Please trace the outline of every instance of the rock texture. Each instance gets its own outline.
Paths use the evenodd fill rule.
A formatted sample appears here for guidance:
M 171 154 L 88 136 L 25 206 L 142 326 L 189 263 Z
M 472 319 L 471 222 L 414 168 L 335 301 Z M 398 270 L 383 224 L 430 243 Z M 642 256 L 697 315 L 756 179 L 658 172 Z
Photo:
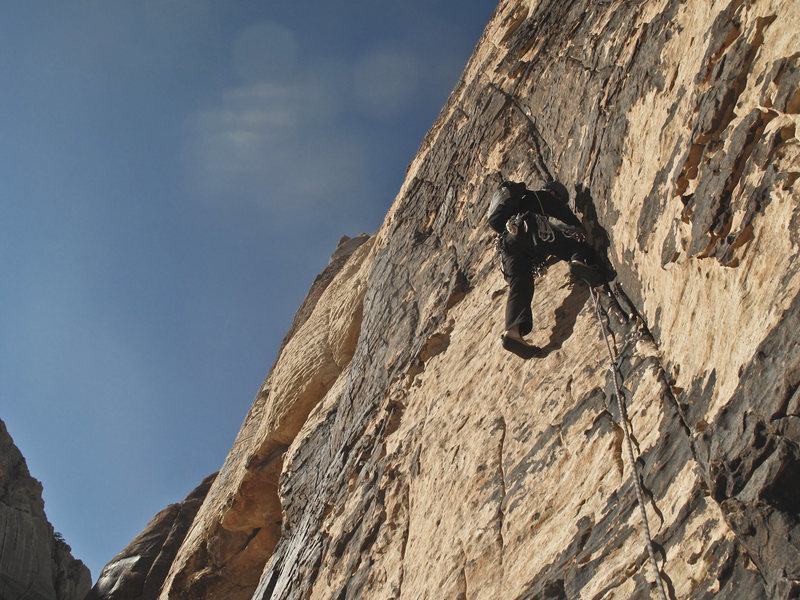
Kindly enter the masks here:
M 321 280 L 296 322 L 165 579 L 159 598 L 302 599 L 423 599 L 656 598 L 632 477 L 639 472 L 662 582 L 670 598 L 799 598 L 800 592 L 800 296 L 799 227 L 800 14 L 794 0 L 502 1 L 454 91 L 425 140 L 383 225 Z M 592 242 L 606 256 L 617 277 L 596 310 L 586 287 L 570 281 L 565 265 L 555 263 L 536 283 L 533 342 L 545 348 L 545 356 L 525 363 L 500 348 L 505 287 L 495 261 L 484 213 L 500 174 L 534 186 L 555 178 L 568 186 Z M 635 466 L 626 459 L 622 416 L 612 400 L 612 379 L 598 317 L 610 329 L 636 454 Z
M 25 599 L 30 600 L 82 600 L 91 586 L 90 572 L 82 563 L 72 557 L 70 548 L 54 530 L 45 515 L 41 484 L 30 476 L 25 460 L 15 445 L 3 422 L 0 419 L 0 599 L 5 600 Z
M 207 493 L 217 474 L 209 476 L 181 502 L 170 505 L 153 518 L 142 533 L 137 536 L 125 549 L 103 568 L 95 585 L 87 596 L 85 600 L 96 600 L 101 598 L 117 600 L 131 600 L 141 598 L 156 598 L 179 548 Z

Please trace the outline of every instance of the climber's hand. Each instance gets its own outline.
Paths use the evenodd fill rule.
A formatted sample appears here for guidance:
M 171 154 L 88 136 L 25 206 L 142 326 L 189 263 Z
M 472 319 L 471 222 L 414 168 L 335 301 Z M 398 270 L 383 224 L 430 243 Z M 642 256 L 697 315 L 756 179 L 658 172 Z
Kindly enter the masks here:
M 581 227 L 572 227 L 572 226 L 568 228 L 568 236 L 577 241 L 582 243 L 586 241 L 587 236 L 585 230 Z
M 516 217 L 513 217 L 507 220 L 506 229 L 511 236 L 516 236 L 518 233 L 518 227 Z

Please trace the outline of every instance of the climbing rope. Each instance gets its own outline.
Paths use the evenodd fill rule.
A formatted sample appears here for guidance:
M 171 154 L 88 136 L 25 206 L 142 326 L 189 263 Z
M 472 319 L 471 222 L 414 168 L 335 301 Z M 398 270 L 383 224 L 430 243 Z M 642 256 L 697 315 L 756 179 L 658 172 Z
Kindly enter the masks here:
M 594 288 L 586 281 L 590 291 L 596 315 L 601 327 L 609 358 L 611 371 L 614 383 L 614 389 L 622 427 L 626 441 L 628 456 L 632 471 L 632 477 L 634 481 L 643 529 L 646 537 L 649 559 L 662 600 L 668 600 L 656 559 L 644 501 L 644 495 L 641 482 L 636 465 L 626 411 L 623 404 L 618 377 L 617 359 L 608 340 L 608 335 L 605 324 L 601 317 L 598 302 Z

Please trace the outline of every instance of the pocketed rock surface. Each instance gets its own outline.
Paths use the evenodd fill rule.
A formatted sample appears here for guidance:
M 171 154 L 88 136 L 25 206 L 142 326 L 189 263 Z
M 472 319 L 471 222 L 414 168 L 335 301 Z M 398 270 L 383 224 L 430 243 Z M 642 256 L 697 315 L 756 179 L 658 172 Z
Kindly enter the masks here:
M 168 572 L 159 599 L 409 599 L 656 598 L 625 440 L 599 319 L 606 324 L 617 362 L 661 580 L 670 598 L 800 598 L 800 294 L 800 202 L 797 128 L 800 110 L 800 14 L 794 0 L 543 2 L 501 1 L 453 93 L 423 143 L 380 230 L 353 245 L 315 285 Z M 554 178 L 566 184 L 591 240 L 617 276 L 596 307 L 586 286 L 571 281 L 565 264 L 555 263 L 536 283 L 532 341 L 545 349 L 543 357 L 523 362 L 499 345 L 506 290 L 485 221 L 489 196 L 500 181 L 499 173 L 534 187 Z

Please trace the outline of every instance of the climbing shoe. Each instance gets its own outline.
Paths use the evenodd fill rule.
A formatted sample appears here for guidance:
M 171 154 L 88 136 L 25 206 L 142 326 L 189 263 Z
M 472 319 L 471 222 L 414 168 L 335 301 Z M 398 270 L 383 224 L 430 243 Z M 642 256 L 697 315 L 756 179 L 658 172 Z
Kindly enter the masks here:
M 599 266 L 590 264 L 577 258 L 574 258 L 569 261 L 569 269 L 573 278 L 585 281 L 591 287 L 596 287 L 601 285 L 605 282 L 605 278 L 601 269 Z
M 541 356 L 541 349 L 534 345 L 530 345 L 521 340 L 509 336 L 503 335 L 501 338 L 502 345 L 504 349 L 526 360 L 536 357 Z

